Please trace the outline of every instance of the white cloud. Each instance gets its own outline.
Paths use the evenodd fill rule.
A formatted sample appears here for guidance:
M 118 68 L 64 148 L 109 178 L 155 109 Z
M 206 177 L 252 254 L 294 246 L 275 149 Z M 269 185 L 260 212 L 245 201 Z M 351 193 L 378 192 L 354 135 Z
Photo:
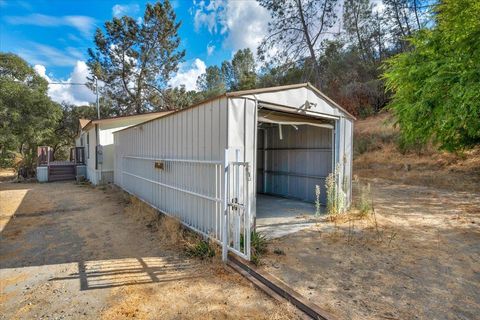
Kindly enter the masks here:
M 194 18 L 194 26 L 196 31 L 198 32 L 202 26 L 206 26 L 210 33 L 217 33 L 218 29 L 217 28 L 218 20 L 223 9 L 224 5 L 223 0 L 214 1 L 216 0 L 211 0 L 207 6 L 203 0 L 198 3 L 193 3 L 196 7 Z
M 18 52 L 21 57 L 33 64 L 51 65 L 58 66 L 70 66 L 75 65 L 76 61 L 83 58 L 83 53 L 77 49 L 72 47 L 67 47 L 65 52 L 53 47 L 38 43 L 34 42 L 28 42 L 27 46 L 18 49 Z
M 140 8 L 138 4 L 128 4 L 124 5 L 116 4 L 112 7 L 112 15 L 115 17 L 121 17 L 126 15 L 130 16 L 134 16 L 135 15 L 139 12 Z
M 223 44 L 224 47 L 234 50 L 249 48 L 254 52 L 266 34 L 270 16 L 267 9 L 261 7 L 257 1 L 239 1 L 211 0 L 207 5 L 205 1 L 195 2 L 194 21 L 195 29 L 198 31 L 202 27 L 206 27 L 210 33 L 215 34 L 219 33 L 225 37 Z
M 213 53 L 215 49 L 215 45 L 209 44 L 207 46 L 207 55 L 209 56 L 213 54 L 211 53 Z
M 66 47 L 65 49 L 69 55 L 70 54 L 73 57 L 77 59 L 83 59 L 84 57 L 84 53 L 76 48 L 74 47 Z
M 71 16 L 52 16 L 40 14 L 32 14 L 24 16 L 9 16 L 4 19 L 9 23 L 15 25 L 30 25 L 46 27 L 55 27 L 68 26 L 77 29 L 83 36 L 87 38 L 91 38 L 95 24 L 95 19 L 87 16 L 69 15 Z
M 373 8 L 372 10 L 374 14 L 378 13 L 380 14 L 384 12 L 386 7 L 382 0 L 376 0 L 372 1 Z
M 82 39 L 81 39 L 75 35 L 71 33 L 69 33 L 67 37 L 69 38 L 67 39 L 69 39 L 76 42 L 82 42 Z
M 259 5 L 258 2 L 242 1 L 233 1 L 228 3 L 225 20 L 224 22 L 228 35 L 224 43 L 228 47 L 236 49 L 249 48 L 255 53 L 258 46 L 266 34 L 267 33 L 268 23 L 270 16 L 267 10 Z
M 67 80 L 59 80 L 54 78 L 51 74 L 47 76 L 46 67 L 43 65 L 38 64 L 34 66 L 35 71 L 49 82 L 59 82 L 63 84 L 49 84 L 48 95 L 55 101 L 59 103 L 66 102 L 75 105 L 86 105 L 90 102 L 93 102 L 97 99 L 94 93 L 84 85 L 70 85 L 73 83 L 86 83 L 89 72 L 87 65 L 84 61 L 77 61 L 72 72 Z
M 177 74 L 167 83 L 173 87 L 179 87 L 183 84 L 187 90 L 197 90 L 196 83 L 198 77 L 206 71 L 206 66 L 203 60 L 196 58 L 193 63 L 182 63 Z

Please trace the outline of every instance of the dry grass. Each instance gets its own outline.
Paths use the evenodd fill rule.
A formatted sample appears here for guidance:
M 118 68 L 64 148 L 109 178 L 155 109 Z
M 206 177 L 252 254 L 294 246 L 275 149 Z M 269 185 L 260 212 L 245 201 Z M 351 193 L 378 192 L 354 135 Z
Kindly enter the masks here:
M 16 173 L 14 169 L 12 168 L 0 168 L 0 182 L 6 182 L 14 180 L 16 176 Z
M 380 178 L 411 185 L 417 185 L 435 187 L 452 190 L 467 191 L 473 191 L 478 190 L 480 183 L 480 148 L 466 151 L 462 154 L 455 154 L 438 151 L 429 146 L 407 151 L 401 149 L 398 144 L 399 130 L 394 127 L 392 118 L 387 112 L 382 114 L 355 122 L 354 145 L 354 173 L 363 178 Z
M 203 260 L 207 259 L 215 265 L 221 265 L 221 247 L 215 243 L 212 239 L 206 238 L 194 232 L 183 226 L 179 220 L 161 213 L 144 202 L 134 196 L 124 194 L 126 204 L 128 204 L 124 212 L 139 223 L 144 225 L 153 233 L 154 233 L 160 242 L 167 247 L 184 250 L 188 256 L 199 258 Z
M 156 234 L 162 243 L 171 246 L 182 246 L 186 240 L 185 237 L 185 231 L 181 224 L 178 220 L 160 213 L 156 210 L 134 196 L 128 195 L 129 199 L 128 200 L 129 203 L 125 210 L 128 215 L 138 222 L 146 226 L 152 232 Z

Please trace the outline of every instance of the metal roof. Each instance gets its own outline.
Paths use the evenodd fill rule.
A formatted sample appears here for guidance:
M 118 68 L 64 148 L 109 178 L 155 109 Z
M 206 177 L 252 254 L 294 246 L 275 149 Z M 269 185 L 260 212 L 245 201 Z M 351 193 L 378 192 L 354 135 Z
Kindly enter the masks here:
M 80 123 L 81 130 L 85 129 L 86 130 L 90 128 L 93 124 L 105 123 L 117 121 L 126 119 L 135 118 L 143 118 L 141 117 L 150 118 L 147 120 L 150 120 L 164 116 L 170 113 L 176 112 L 174 111 L 176 110 L 173 110 L 169 111 L 163 111 L 147 113 L 142 114 L 130 115 L 120 116 L 108 118 L 100 119 L 95 119 L 91 120 L 85 119 L 79 119 Z M 86 124 L 85 121 L 89 121 Z
M 263 88 L 247 90 L 227 92 L 201 101 L 188 107 L 182 109 L 178 109 L 168 114 L 171 115 L 179 113 L 201 105 L 206 103 L 212 101 L 225 97 L 240 97 L 254 94 L 280 91 L 299 88 L 306 88 L 310 89 L 319 95 L 324 99 L 330 104 L 339 109 L 344 113 L 356 121 L 356 117 L 355 117 L 311 84 L 312 83 L 307 82 L 303 83 Z M 115 133 L 130 129 L 144 124 L 153 121 L 157 119 L 154 118 L 120 130 L 115 131 Z
M 272 87 L 255 89 L 239 91 L 231 92 L 226 93 L 226 96 L 234 97 L 247 95 L 261 93 L 273 92 L 286 90 L 300 88 L 304 87 L 312 90 L 330 103 L 337 108 L 352 118 L 356 120 L 354 116 L 318 89 L 310 83 L 304 83 L 288 85 Z

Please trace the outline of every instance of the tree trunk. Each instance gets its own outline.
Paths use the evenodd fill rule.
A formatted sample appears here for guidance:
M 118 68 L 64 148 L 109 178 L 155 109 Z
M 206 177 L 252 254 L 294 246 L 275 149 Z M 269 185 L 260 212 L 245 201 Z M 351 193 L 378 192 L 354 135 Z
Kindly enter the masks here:
M 299 15 L 301 20 L 303 32 L 305 36 L 306 41 L 310 56 L 313 61 L 315 72 L 315 85 L 319 86 L 320 72 L 319 67 L 313 44 L 311 37 L 309 33 L 309 30 L 305 20 L 302 3 L 301 4 L 301 0 L 297 0 L 296 2 L 297 4 L 297 8 L 299 12 Z
M 420 22 L 419 20 L 417 4 L 417 0 L 413 0 L 414 6 L 414 12 L 417 24 L 418 30 L 422 29 L 421 28 Z

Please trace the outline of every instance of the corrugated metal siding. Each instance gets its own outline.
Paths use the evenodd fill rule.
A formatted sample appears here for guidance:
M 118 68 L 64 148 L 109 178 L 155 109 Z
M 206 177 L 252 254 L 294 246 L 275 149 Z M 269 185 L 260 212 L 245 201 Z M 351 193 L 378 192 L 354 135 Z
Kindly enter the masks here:
M 264 165 L 265 159 L 264 155 L 265 135 L 265 131 L 264 129 L 260 129 L 258 130 L 257 139 L 257 157 L 256 164 L 257 168 L 256 172 L 257 176 L 256 180 L 257 182 L 257 187 L 256 185 L 257 192 L 264 192 L 264 175 L 265 163 Z
M 88 131 L 84 133 L 84 137 L 85 155 L 87 170 L 87 179 L 93 184 L 98 184 L 98 177 L 97 173 L 95 169 L 95 153 L 96 137 L 95 128 L 93 125 Z M 87 134 L 88 138 L 89 143 L 87 145 Z
M 167 214 L 176 217 L 197 231 L 222 241 L 222 222 L 225 179 L 223 165 L 224 161 L 244 161 L 250 164 L 251 179 L 248 184 L 251 218 L 255 216 L 256 183 L 259 189 L 267 188 L 266 192 L 315 201 L 315 184 L 322 187 L 321 198 L 325 199 L 324 178 L 332 171 L 333 149 L 336 162 L 342 160 L 342 179 L 344 174 L 347 182 L 351 182 L 351 122 L 347 123 L 340 110 L 332 107 L 316 95 L 299 90 L 248 97 L 222 98 L 115 133 L 114 183 Z M 309 111 L 302 110 L 298 112 L 306 115 L 327 116 L 335 121 L 335 143 L 332 147 L 332 133 L 330 129 L 299 125 L 299 132 L 291 126 L 283 126 L 284 139 L 279 141 L 278 128 L 267 134 L 263 147 L 261 137 L 257 147 L 256 101 L 274 102 L 283 97 L 280 102 L 292 110 L 303 109 L 307 98 L 312 107 Z M 257 171 L 257 167 L 270 172 L 264 180 Z M 262 147 L 266 150 L 266 161 L 256 153 Z M 163 170 L 155 168 L 155 161 L 161 161 L 166 166 Z M 350 189 L 346 195 L 351 197 Z
M 226 98 L 217 100 L 162 118 L 151 121 L 136 127 L 115 133 L 115 159 L 114 182 L 122 188 L 149 203 L 163 212 L 178 218 L 186 224 L 202 233 L 220 240 L 222 227 L 222 198 L 224 150 L 227 146 L 227 117 Z M 162 161 L 165 166 L 164 170 L 155 169 L 155 161 Z
M 342 117 L 335 122 L 335 164 L 340 164 L 340 169 L 337 175 L 339 188 L 345 193 L 346 199 L 346 207 L 350 206 L 352 199 L 352 172 L 353 150 L 353 121 Z
M 250 178 L 248 184 L 249 195 L 250 203 L 249 201 L 250 208 L 249 209 L 251 222 L 253 222 L 254 213 L 256 208 L 256 200 L 255 179 L 256 175 L 255 170 L 255 157 L 256 153 L 255 149 L 256 125 L 256 103 L 250 99 L 238 98 L 230 98 L 228 102 L 228 139 L 229 161 L 243 161 L 248 162 L 249 166 Z M 236 150 L 239 150 L 238 155 L 238 160 L 236 157 Z M 243 186 L 240 186 L 241 192 L 243 192 Z
M 265 163 L 266 167 L 262 168 L 266 183 L 260 191 L 271 194 L 294 198 L 312 202 L 315 201 L 315 186 L 319 185 L 321 189 L 321 201 L 325 203 L 325 177 L 332 172 L 332 132 L 330 129 L 317 127 L 306 125 L 297 126 L 298 130 L 291 126 L 282 126 L 282 131 L 283 139 L 280 140 L 279 127 L 276 125 L 265 129 L 264 133 L 266 145 L 258 144 L 264 148 Z
M 350 206 L 352 201 L 352 181 L 353 159 L 353 121 L 345 118 L 345 129 L 344 133 L 345 139 L 344 145 L 345 151 L 345 178 L 344 176 L 345 184 L 344 188 L 345 188 L 347 200 L 346 202 L 347 206 Z

